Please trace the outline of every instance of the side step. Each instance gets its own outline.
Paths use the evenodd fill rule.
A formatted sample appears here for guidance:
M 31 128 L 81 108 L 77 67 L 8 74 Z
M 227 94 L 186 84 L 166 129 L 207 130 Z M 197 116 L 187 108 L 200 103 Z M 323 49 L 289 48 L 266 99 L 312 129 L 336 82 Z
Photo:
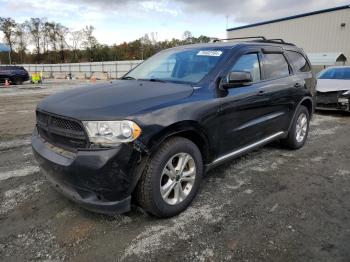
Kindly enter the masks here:
M 207 165 L 206 164 L 205 170 L 207 171 L 212 168 L 219 165 L 228 160 L 235 158 L 248 152 L 256 148 L 264 145 L 270 142 L 286 135 L 286 132 L 281 131 L 254 143 L 246 146 L 227 154 L 223 155 L 216 159 L 211 163 Z

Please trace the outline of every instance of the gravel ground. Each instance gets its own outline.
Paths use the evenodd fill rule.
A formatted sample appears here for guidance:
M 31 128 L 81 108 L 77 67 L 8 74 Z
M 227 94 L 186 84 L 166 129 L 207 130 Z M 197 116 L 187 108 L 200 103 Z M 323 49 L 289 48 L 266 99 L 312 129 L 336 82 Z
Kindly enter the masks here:
M 49 261 L 99 261 L 103 260 L 126 261 L 142 260 L 147 261 L 324 261 L 350 261 L 350 116 L 345 114 L 328 113 L 316 114 L 312 122 L 309 140 L 303 149 L 296 151 L 285 150 L 276 143 L 267 146 L 210 171 L 204 179 L 198 195 L 191 207 L 180 215 L 170 219 L 158 219 L 147 214 L 135 206 L 128 214 L 112 217 L 91 213 L 80 208 L 55 192 L 40 174 L 31 152 L 29 136 L 34 124 L 34 109 L 37 102 L 46 95 L 83 84 L 76 81 L 53 81 L 37 88 L 27 85 L 9 89 L 0 89 L 0 261 L 44 260 Z

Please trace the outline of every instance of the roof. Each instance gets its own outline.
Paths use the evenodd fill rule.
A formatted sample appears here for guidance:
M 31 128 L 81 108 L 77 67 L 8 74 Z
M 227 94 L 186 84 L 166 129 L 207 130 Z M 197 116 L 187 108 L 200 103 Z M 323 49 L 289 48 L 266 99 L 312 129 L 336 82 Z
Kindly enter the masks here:
M 350 8 L 350 5 L 344 5 L 346 6 L 334 7 L 336 8 L 325 9 L 317 11 L 301 14 L 287 17 L 278 19 L 261 22 L 243 26 L 232 28 L 227 29 L 227 31 L 232 31 L 242 29 L 259 26 L 262 25 L 274 23 L 284 21 L 310 16 L 325 13 L 332 12 L 336 11 Z
M 251 41 L 231 41 L 219 42 L 201 43 L 184 45 L 171 48 L 170 49 L 180 49 L 211 48 L 216 48 L 231 49 L 239 45 L 242 46 L 242 45 L 253 46 L 282 46 L 287 49 L 295 50 L 299 50 L 299 48 L 293 45 L 288 45 L 290 44 L 276 42 L 266 41 L 253 40 Z M 166 49 L 162 51 L 165 51 L 169 49 L 167 49 Z
M 347 60 L 347 59 L 343 53 L 339 52 L 337 53 L 307 53 L 307 55 L 312 65 L 323 65 L 321 66 L 328 65 L 335 65 L 337 61 L 338 62 L 346 62 Z
M 6 45 L 2 43 L 0 43 L 0 52 L 10 52 L 10 48 Z

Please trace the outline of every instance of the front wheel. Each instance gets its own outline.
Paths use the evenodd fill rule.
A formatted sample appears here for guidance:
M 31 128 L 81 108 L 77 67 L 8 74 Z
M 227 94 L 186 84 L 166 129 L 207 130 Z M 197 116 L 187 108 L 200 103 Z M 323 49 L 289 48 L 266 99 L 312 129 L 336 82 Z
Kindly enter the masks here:
M 308 136 L 309 130 L 310 115 L 308 109 L 304 106 L 300 106 L 297 110 L 296 114 L 289 132 L 288 136 L 284 141 L 283 139 L 283 144 L 292 149 L 298 149 L 304 146 Z
M 163 143 L 155 154 L 151 158 L 139 182 L 136 194 L 138 203 L 147 211 L 159 217 L 169 217 L 177 215 L 187 208 L 193 200 L 198 190 L 202 176 L 203 170 L 203 165 L 201 153 L 196 145 L 188 139 L 180 137 L 174 137 Z

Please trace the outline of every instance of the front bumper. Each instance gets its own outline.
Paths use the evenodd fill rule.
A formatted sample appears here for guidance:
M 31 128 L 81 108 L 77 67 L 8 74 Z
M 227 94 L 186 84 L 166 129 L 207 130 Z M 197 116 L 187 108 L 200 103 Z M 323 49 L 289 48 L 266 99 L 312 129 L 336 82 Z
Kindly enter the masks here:
M 316 103 L 316 109 L 321 110 L 335 110 L 346 111 L 350 111 L 350 97 L 341 96 L 341 93 L 337 94 L 336 92 L 332 92 L 328 93 L 322 93 L 317 96 Z
M 111 214 L 123 213 L 130 210 L 131 194 L 136 184 L 138 178 L 135 171 L 141 157 L 139 152 L 134 149 L 131 145 L 123 144 L 115 148 L 102 150 L 94 150 L 78 151 L 75 153 L 66 151 L 49 144 L 40 137 L 35 129 L 32 138 L 32 145 L 33 151 L 43 173 L 59 192 L 88 210 L 100 213 Z

